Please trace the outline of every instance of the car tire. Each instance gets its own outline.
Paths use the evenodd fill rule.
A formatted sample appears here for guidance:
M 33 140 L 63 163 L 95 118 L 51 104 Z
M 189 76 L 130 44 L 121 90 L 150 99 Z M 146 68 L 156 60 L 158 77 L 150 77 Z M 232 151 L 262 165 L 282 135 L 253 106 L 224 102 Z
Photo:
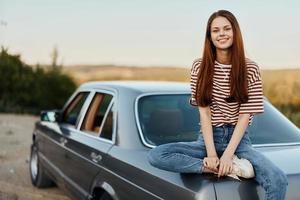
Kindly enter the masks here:
M 103 192 L 105 193 L 98 199 L 101 200 L 113 200 L 113 199 L 107 192 Z
M 31 150 L 29 166 L 30 175 L 32 184 L 35 186 L 39 188 L 44 188 L 49 187 L 54 185 L 54 183 L 45 172 L 43 168 L 43 167 L 39 161 L 38 151 L 36 146 L 34 145 L 32 145 Z

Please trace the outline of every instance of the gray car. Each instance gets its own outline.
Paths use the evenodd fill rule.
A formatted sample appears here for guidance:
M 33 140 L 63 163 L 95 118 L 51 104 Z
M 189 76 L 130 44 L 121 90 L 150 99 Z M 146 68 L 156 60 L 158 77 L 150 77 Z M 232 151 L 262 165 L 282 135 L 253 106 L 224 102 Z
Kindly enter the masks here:
M 107 81 L 105 82 L 91 82 L 81 85 L 70 98 L 61 110 L 46 111 L 41 113 L 41 120 L 36 123 L 32 139 L 30 166 L 30 173 L 33 185 L 40 187 L 47 187 L 55 184 L 67 192 L 72 199 L 119 200 L 156 200 L 160 199 L 173 200 L 215 200 L 264 199 L 264 190 L 252 179 L 242 179 L 241 182 L 228 177 L 218 178 L 211 174 L 191 174 L 177 173 L 161 170 L 151 166 L 148 162 L 147 155 L 149 149 L 164 143 L 196 140 L 200 129 L 198 108 L 189 105 L 190 87 L 188 83 L 153 81 Z M 249 129 L 250 136 L 254 146 L 271 160 L 287 174 L 289 182 L 286 200 L 300 199 L 300 130 L 283 115 L 264 97 L 264 104 L 265 112 L 254 116 L 253 123 Z

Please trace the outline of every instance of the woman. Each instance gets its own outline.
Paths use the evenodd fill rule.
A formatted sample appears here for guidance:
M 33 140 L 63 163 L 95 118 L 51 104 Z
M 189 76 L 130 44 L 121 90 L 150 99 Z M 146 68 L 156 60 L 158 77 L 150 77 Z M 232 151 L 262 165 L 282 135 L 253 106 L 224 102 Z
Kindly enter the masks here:
M 202 59 L 196 59 L 193 63 L 191 71 L 191 86 L 192 94 L 190 100 L 190 104 L 198 107 L 200 115 L 200 133 L 197 141 L 189 142 L 181 142 L 164 144 L 150 150 L 148 157 L 150 163 L 154 166 L 158 168 L 175 172 L 186 173 L 217 173 L 218 177 L 230 174 L 233 168 L 233 158 L 235 155 L 241 158 L 249 160 L 253 166 L 255 173 L 255 179 L 265 190 L 265 198 L 269 200 L 279 200 L 284 199 L 287 186 L 287 178 L 285 174 L 266 157 L 252 147 L 247 128 L 251 125 L 254 114 L 264 112 L 263 101 L 262 82 L 258 65 L 254 62 L 245 58 L 243 43 L 241 32 L 237 21 L 233 14 L 225 10 L 219 10 L 211 15 L 207 24 L 206 35 Z

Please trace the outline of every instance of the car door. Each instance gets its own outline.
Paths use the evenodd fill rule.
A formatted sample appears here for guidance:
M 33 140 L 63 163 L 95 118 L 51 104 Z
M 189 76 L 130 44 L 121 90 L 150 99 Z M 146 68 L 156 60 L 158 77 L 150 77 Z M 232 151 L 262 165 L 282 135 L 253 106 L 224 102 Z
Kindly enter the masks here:
M 66 177 L 65 182 L 66 188 L 70 191 L 70 195 L 75 199 L 83 199 L 90 198 L 89 193 L 92 182 L 95 176 L 98 174 L 102 167 L 102 160 L 105 159 L 106 154 L 113 144 L 112 140 L 113 130 L 113 121 L 114 116 L 112 111 L 113 107 L 113 93 L 105 92 L 94 92 L 93 97 L 84 114 L 77 128 L 69 128 L 69 134 L 65 135 L 67 141 L 66 146 L 67 150 L 66 154 L 66 158 L 68 165 L 64 168 Z
M 58 182 L 60 186 L 63 186 L 63 180 L 61 177 L 63 177 L 62 171 L 65 166 L 65 143 L 63 129 L 61 129 L 61 123 L 69 124 L 71 126 L 75 125 L 81 110 L 90 92 L 82 92 L 75 93 L 71 99 L 64 110 L 64 116 L 62 122 L 42 122 L 38 130 L 43 134 L 38 134 L 41 142 L 38 148 L 42 155 L 43 160 L 47 162 L 50 170 L 56 177 L 60 177 L 56 182 Z

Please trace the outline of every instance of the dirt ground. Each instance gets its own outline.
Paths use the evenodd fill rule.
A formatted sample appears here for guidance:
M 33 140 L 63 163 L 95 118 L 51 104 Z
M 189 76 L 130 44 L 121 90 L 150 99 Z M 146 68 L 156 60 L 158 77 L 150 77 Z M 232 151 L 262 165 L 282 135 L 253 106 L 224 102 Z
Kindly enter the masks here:
M 29 157 L 32 133 L 34 124 L 38 119 L 37 117 L 28 115 L 0 114 L 0 200 L 35 200 L 39 199 L 48 200 L 70 200 L 59 188 L 55 187 L 47 189 L 38 189 L 32 186 L 29 173 Z

